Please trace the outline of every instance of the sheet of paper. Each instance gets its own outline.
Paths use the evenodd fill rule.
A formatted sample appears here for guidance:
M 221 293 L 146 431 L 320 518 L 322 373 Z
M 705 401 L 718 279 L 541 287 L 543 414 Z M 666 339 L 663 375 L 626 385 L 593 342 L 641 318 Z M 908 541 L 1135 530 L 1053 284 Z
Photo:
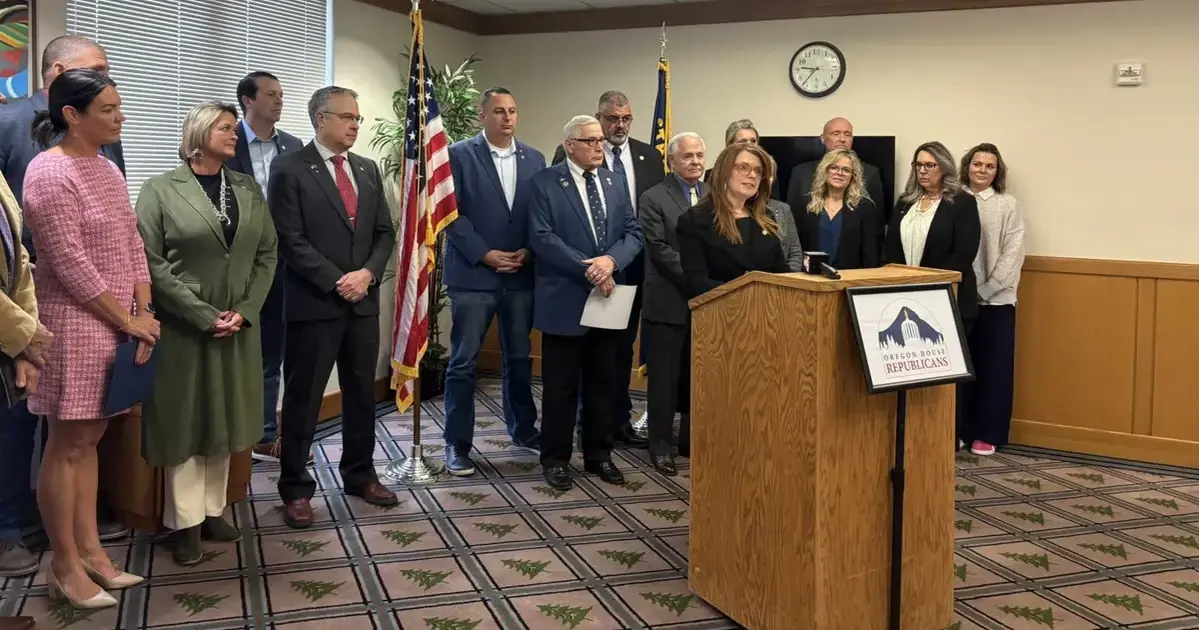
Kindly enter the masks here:
M 616 285 L 610 296 L 605 297 L 599 288 L 593 288 L 585 304 L 581 319 L 580 324 L 591 328 L 616 329 L 622 330 L 628 327 L 636 290 L 636 286 Z

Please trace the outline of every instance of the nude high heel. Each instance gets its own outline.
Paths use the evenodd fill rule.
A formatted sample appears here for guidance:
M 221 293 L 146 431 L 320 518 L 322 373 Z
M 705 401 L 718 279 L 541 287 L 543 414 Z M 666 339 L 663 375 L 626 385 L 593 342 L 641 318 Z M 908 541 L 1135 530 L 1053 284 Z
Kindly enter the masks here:
M 118 601 L 102 588 L 99 593 L 86 600 L 77 600 L 63 590 L 56 576 L 50 571 L 47 581 L 49 601 L 57 603 L 66 602 L 76 609 L 99 609 L 117 606 Z
M 121 571 L 114 578 L 106 578 L 97 571 L 85 560 L 81 559 L 81 563 L 85 571 L 90 578 L 105 590 L 120 590 L 132 587 L 137 585 L 144 581 L 143 577 Z

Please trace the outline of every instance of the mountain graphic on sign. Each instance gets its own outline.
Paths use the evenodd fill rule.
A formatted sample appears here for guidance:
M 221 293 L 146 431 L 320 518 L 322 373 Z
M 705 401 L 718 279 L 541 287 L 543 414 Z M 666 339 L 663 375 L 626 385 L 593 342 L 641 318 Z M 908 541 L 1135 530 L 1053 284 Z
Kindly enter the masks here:
M 907 347 L 915 343 L 937 345 L 943 343 L 943 335 L 932 326 L 919 317 L 917 313 L 905 305 L 900 309 L 891 325 L 878 333 L 879 347 Z

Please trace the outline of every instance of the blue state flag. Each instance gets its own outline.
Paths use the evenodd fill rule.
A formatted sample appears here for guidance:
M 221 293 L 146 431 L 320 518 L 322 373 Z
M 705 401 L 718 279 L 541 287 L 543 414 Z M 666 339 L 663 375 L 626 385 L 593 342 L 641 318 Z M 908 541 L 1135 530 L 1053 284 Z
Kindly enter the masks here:
M 664 167 L 669 173 L 669 166 L 667 162 L 668 146 L 669 141 L 672 136 L 671 106 L 670 97 L 670 68 L 669 61 L 661 57 L 658 62 L 658 88 L 651 137 L 652 144 L 662 154 Z

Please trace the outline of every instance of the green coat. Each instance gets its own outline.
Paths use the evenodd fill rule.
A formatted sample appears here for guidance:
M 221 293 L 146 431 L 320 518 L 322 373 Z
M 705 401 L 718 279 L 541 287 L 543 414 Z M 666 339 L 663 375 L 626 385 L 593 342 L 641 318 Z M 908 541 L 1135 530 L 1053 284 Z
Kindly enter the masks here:
M 186 164 L 146 181 L 139 193 L 136 206 L 140 234 L 144 240 L 152 284 L 153 303 L 161 326 L 161 339 L 156 346 L 157 374 L 153 397 L 143 405 L 143 456 L 151 466 L 176 466 L 191 457 L 230 454 L 246 450 L 262 438 L 264 401 L 260 333 L 254 328 L 275 275 L 277 234 L 259 185 L 250 177 L 225 169 L 225 175 L 238 203 L 238 226 L 232 245 L 227 245 L 211 202 Z M 246 321 L 240 332 L 218 340 L 208 330 L 224 310 L 236 310 Z

